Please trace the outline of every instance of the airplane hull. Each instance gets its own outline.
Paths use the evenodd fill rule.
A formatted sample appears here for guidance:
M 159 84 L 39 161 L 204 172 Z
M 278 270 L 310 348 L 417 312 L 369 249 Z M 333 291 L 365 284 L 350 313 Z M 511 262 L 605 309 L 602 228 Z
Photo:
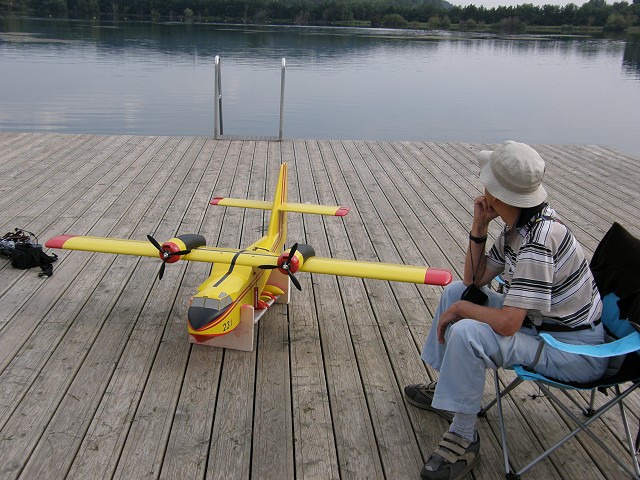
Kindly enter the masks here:
M 220 277 L 216 282 L 207 281 L 192 300 L 188 315 L 188 332 L 198 344 L 215 337 L 228 334 L 240 324 L 240 310 L 243 305 L 250 305 L 256 308 L 263 288 L 269 276 L 268 272 L 258 269 L 246 267 L 235 267 L 233 278 L 229 276 L 226 280 Z M 240 272 L 235 270 L 245 270 L 245 272 Z
M 189 309 L 188 328 L 189 338 L 191 342 L 196 344 L 248 351 L 253 350 L 254 326 L 273 303 L 289 303 L 289 277 L 276 270 L 266 271 L 252 268 L 258 272 L 250 272 L 253 280 L 246 283 L 229 306 L 225 309 L 215 311 L 212 307 L 206 314 L 218 315 L 211 319 L 209 323 L 199 328 L 194 328 L 198 316 L 203 314 L 201 304 L 212 299 L 202 295 L 209 295 L 213 297 L 222 293 L 219 288 L 203 288 L 197 295 L 192 298 L 192 303 Z

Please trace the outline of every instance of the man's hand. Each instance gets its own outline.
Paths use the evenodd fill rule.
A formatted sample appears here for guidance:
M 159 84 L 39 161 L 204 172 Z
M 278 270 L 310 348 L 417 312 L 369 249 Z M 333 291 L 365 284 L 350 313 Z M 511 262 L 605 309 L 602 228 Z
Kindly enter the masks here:
M 456 313 L 456 307 L 459 302 L 456 302 L 444 312 L 441 315 L 438 322 L 437 329 L 438 342 L 441 344 L 445 344 L 445 336 L 446 328 L 452 323 L 463 318 Z
M 490 221 L 498 217 L 498 213 L 488 204 L 487 199 L 484 195 L 474 198 L 474 216 L 472 229 L 472 233 L 477 236 L 481 236 L 486 235 Z

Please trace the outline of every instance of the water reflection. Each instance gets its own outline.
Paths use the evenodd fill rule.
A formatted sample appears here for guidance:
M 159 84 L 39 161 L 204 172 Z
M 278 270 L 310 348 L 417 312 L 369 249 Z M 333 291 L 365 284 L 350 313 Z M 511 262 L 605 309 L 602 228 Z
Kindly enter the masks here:
M 623 58 L 623 68 L 626 74 L 633 76 L 640 81 L 640 36 L 636 36 L 625 43 Z
M 632 153 L 640 153 L 640 141 L 636 134 L 640 104 L 638 41 L 539 37 L 502 37 L 494 35 L 367 29 L 221 26 L 190 24 L 112 24 L 4 19 L 0 36 L 0 64 L 3 92 L 0 98 L 0 130 L 45 130 L 73 132 L 208 135 L 213 132 L 213 56 L 222 56 L 225 134 L 277 135 L 279 106 L 280 58 L 287 57 L 285 112 L 285 137 L 306 138 L 474 141 L 495 142 L 510 138 L 543 143 L 596 143 L 610 145 Z

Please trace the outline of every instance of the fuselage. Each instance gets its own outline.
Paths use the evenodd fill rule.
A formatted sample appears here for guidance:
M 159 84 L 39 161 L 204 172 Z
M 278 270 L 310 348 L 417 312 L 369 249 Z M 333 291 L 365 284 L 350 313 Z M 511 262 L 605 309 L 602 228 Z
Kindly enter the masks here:
M 232 264 L 215 264 L 209 277 L 198 289 L 197 293 L 192 297 L 188 315 L 188 332 L 197 343 L 202 343 L 214 337 L 230 333 L 240 322 L 240 308 L 244 305 L 250 305 L 257 309 L 261 307 L 261 297 L 263 297 L 268 280 L 273 271 L 254 267 Z M 275 235 L 265 236 L 242 252 L 250 252 L 279 254 L 284 248 L 284 237 L 280 231 Z

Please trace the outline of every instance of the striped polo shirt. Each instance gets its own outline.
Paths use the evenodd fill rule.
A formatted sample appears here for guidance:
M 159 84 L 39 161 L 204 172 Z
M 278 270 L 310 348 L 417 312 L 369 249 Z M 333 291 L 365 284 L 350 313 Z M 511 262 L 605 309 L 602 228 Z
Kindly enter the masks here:
M 525 226 L 517 228 L 510 232 L 506 226 L 490 251 L 487 257 L 487 266 L 493 270 L 502 271 L 505 284 L 505 296 L 504 305 L 527 309 L 529 318 L 538 326 L 544 318 L 545 322 L 553 321 L 571 327 L 592 323 L 600 317 L 602 306 L 600 296 L 583 251 L 571 231 L 562 223 L 545 217 L 557 218 L 555 211 L 546 205 L 539 215 L 534 216 Z

